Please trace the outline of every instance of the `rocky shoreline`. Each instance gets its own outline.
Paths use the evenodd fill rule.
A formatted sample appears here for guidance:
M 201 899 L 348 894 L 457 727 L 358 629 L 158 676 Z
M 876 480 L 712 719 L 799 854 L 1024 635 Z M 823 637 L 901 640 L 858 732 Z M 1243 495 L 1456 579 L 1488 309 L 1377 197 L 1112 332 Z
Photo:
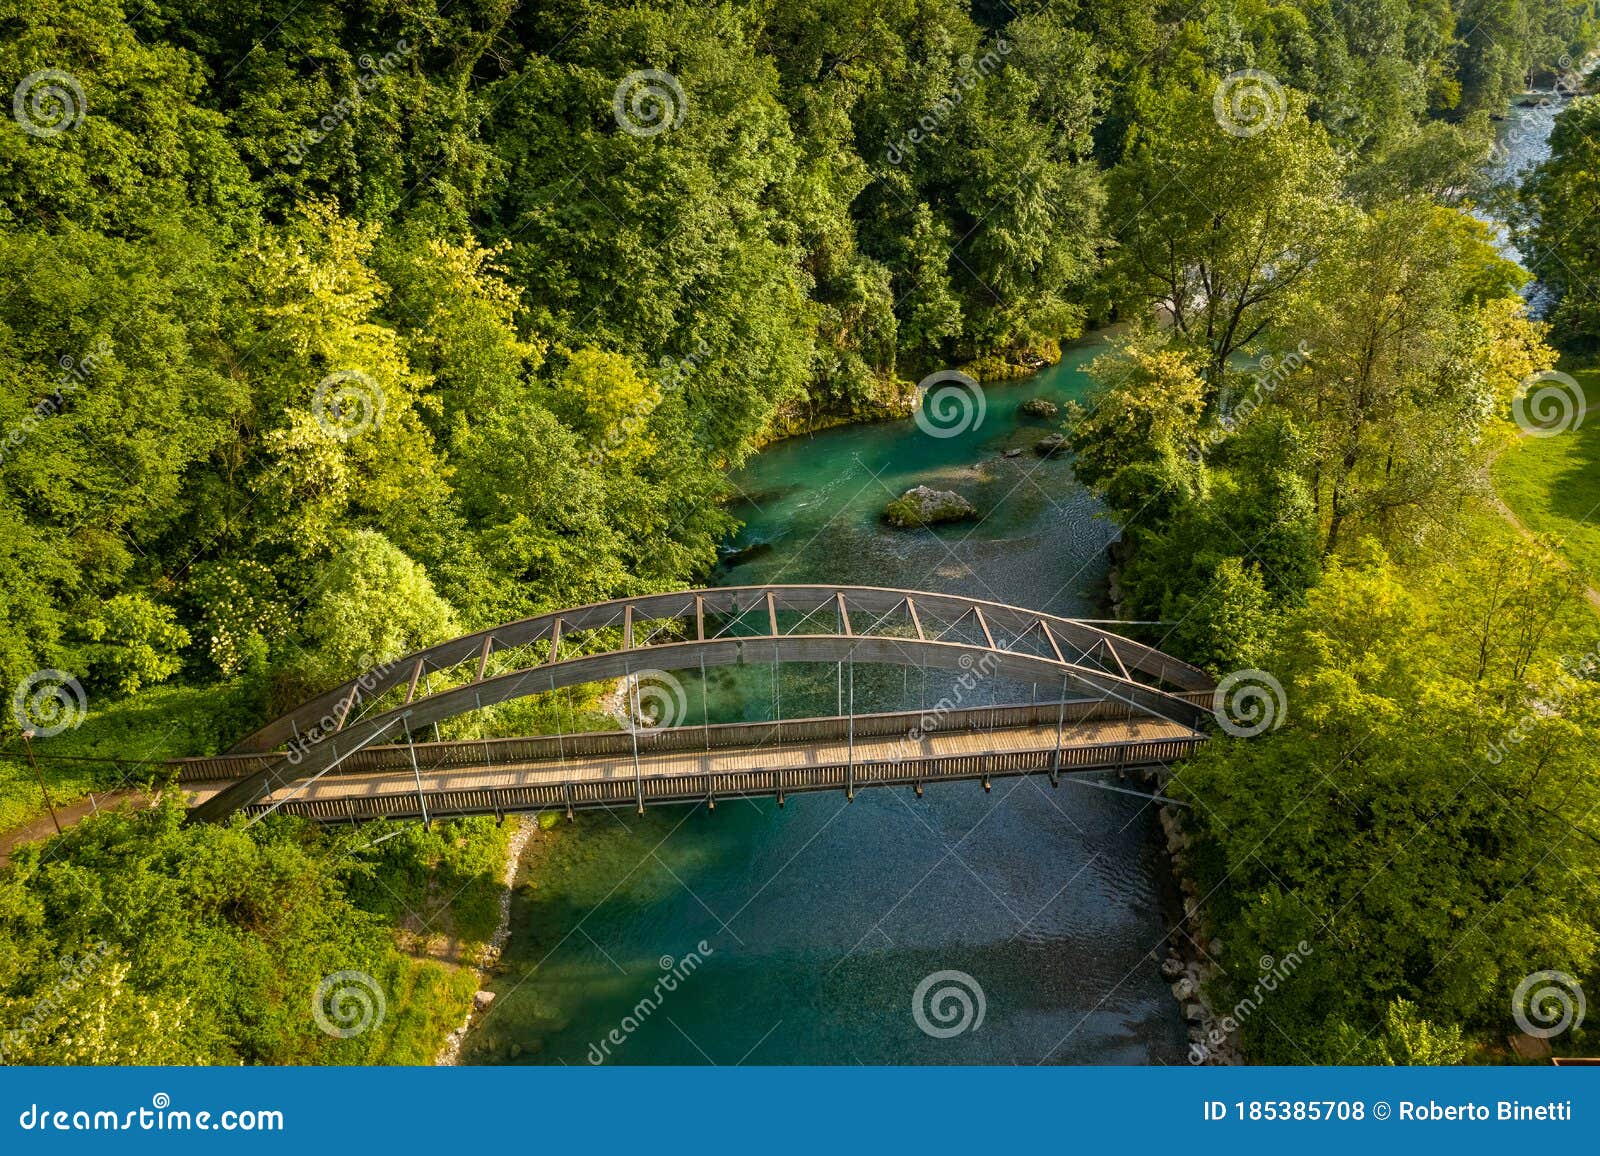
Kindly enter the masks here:
M 1214 1008 L 1210 989 L 1220 972 L 1216 962 L 1224 945 L 1214 937 L 1197 887 L 1188 870 L 1188 853 L 1192 839 L 1183 827 L 1182 809 L 1169 805 L 1159 806 L 1158 813 L 1171 872 L 1179 893 L 1179 908 L 1173 915 L 1167 954 L 1160 967 L 1185 1021 L 1189 1043 L 1188 1060 L 1193 1065 L 1228 1066 L 1245 1064 L 1235 1031 L 1228 1031 Z M 1154 787 L 1159 777 L 1152 771 L 1147 780 Z
M 1200 893 L 1189 870 L 1189 853 L 1193 840 L 1184 827 L 1183 808 L 1164 803 L 1158 807 L 1162 841 L 1176 895 L 1167 913 L 1169 928 L 1166 954 L 1160 968 L 1185 1021 L 1189 1044 L 1188 1059 L 1194 1065 L 1243 1065 L 1246 1061 L 1238 1045 L 1237 1032 L 1224 1030 L 1223 1019 L 1213 1007 L 1214 996 L 1208 991 L 1219 975 L 1218 959 L 1224 946 L 1215 936 L 1207 918 Z M 1107 547 L 1109 567 L 1102 609 L 1115 619 L 1124 617 L 1124 593 L 1120 584 L 1120 572 L 1131 556 L 1131 548 L 1121 536 Z M 1151 770 L 1142 776 L 1149 791 L 1160 792 L 1162 776 Z
M 538 828 L 536 816 L 516 816 L 511 819 L 518 824 L 508 843 L 502 893 L 499 902 L 499 916 L 496 928 L 472 969 L 479 975 L 480 989 L 475 993 L 473 1003 L 461 1025 L 449 1035 L 435 1060 L 435 1066 L 454 1066 L 460 1063 L 461 1049 L 475 1019 L 493 1003 L 494 993 L 483 988 L 509 938 L 511 903 L 517 875 L 524 850 Z

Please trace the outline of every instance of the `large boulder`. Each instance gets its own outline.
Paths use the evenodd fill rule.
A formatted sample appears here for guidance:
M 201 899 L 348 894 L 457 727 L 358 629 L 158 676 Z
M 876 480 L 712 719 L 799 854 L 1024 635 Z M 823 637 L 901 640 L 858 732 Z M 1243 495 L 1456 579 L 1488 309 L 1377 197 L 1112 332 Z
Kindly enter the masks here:
M 1024 402 L 1019 408 L 1021 413 L 1026 416 L 1045 419 L 1053 419 L 1059 414 L 1059 408 L 1055 403 L 1045 398 L 1036 397 Z
M 884 518 L 889 524 L 903 528 L 918 527 L 963 520 L 976 516 L 977 510 L 968 500 L 953 491 L 939 491 L 927 486 L 917 486 L 907 491 L 900 497 L 889 503 L 884 512 Z
M 1052 433 L 1034 444 L 1034 452 L 1042 457 L 1054 457 L 1066 448 L 1066 442 L 1064 436 L 1059 433 Z

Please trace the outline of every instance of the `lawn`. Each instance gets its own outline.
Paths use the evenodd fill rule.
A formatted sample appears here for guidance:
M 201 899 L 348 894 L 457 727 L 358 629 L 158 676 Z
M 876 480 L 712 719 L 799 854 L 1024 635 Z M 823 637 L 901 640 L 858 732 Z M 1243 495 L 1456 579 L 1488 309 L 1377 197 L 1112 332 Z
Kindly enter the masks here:
M 151 688 L 134 697 L 100 704 L 91 696 L 83 722 L 57 735 L 35 740 L 32 746 L 54 802 L 63 807 L 88 795 L 143 784 L 160 771 L 159 763 L 168 758 L 213 753 L 222 748 L 230 711 L 230 687 L 220 685 L 206 688 L 163 686 Z M 7 831 L 43 814 L 45 809 L 32 771 L 24 759 L 20 740 L 14 739 L 0 748 L 0 831 Z
M 1593 580 L 1600 574 L 1600 369 L 1574 373 L 1593 407 L 1578 428 L 1549 437 L 1525 437 L 1500 456 L 1493 468 L 1494 484 L 1500 496 L 1524 524 L 1537 533 L 1553 534 L 1562 541 L 1564 554 Z

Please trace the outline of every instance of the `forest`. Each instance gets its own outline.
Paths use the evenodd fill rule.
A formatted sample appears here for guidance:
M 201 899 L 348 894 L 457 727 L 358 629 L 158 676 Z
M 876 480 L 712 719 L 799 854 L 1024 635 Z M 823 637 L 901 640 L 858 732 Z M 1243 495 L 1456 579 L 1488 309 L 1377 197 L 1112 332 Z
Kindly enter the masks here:
M 1591 0 L 860 0 L 327 2 L 0 0 L 0 75 L 19 88 L 0 140 L 0 688 L 24 704 L 41 674 L 71 672 L 85 725 L 35 746 L 59 805 L 139 776 L 153 759 L 215 751 L 312 693 L 422 645 L 548 609 L 689 585 L 707 576 L 732 529 L 730 472 L 786 432 L 904 414 L 919 377 L 953 367 L 985 380 L 1019 376 L 1093 330 L 1115 334 L 1092 370 L 1097 393 L 1062 423 L 1076 475 L 1123 528 L 1119 568 L 1128 617 L 1179 622 L 1165 647 L 1213 671 L 1272 670 L 1293 704 L 1284 726 L 1248 740 L 1220 737 L 1175 778 L 1198 823 L 1194 861 L 1235 975 L 1300 939 L 1327 945 L 1242 1033 L 1251 1060 L 1284 1064 L 1498 1060 L 1509 987 L 1541 968 L 1600 978 L 1600 695 L 1583 565 L 1553 539 L 1515 536 L 1491 507 L 1490 464 L 1514 442 L 1529 380 L 1581 369 L 1600 347 L 1600 97 L 1575 99 L 1556 121 L 1551 157 L 1517 189 L 1488 179 L 1496 119 L 1528 87 L 1590 89 L 1600 12 Z M 469 980 L 406 951 L 397 895 L 454 894 L 447 916 L 469 944 L 488 940 L 506 834 L 488 821 L 332 835 L 288 820 L 221 828 L 187 826 L 171 792 L 155 809 L 97 815 L 0 868 L 0 1027 L 30 1017 L 24 1039 L 0 1038 L 7 1063 L 427 1062 L 472 995 Z M 353 943 L 397 1012 L 383 1035 L 333 1039 L 291 1015 Z M 9 828 L 43 814 L 17 712 L 0 719 L 0 813 Z M 1526 269 L 1499 248 L 1484 206 L 1510 220 Z M 85 982 L 61 987 L 66 961 L 92 959 Z M 1534 312 L 1523 294 L 1534 277 L 1552 303 Z

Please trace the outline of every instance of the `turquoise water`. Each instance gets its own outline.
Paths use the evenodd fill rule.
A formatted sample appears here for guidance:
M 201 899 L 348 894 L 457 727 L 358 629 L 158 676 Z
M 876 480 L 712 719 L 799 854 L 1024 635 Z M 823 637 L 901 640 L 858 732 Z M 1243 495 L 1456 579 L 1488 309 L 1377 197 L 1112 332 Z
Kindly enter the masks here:
M 793 796 L 783 811 L 771 802 L 590 815 L 535 840 L 513 908 L 513 932 L 494 1004 L 463 1050 L 466 1063 L 1177 1063 L 1184 1056 L 1183 1026 L 1156 969 L 1165 936 L 1159 909 L 1166 868 L 1154 845 L 1153 814 L 1143 800 L 1065 783 L 1057 791 L 1025 779 L 998 783 L 988 796 L 974 783 L 930 787 L 919 801 L 908 792 L 862 791 L 853 804 L 836 795 Z M 1091 613 L 1111 532 L 1064 462 L 1040 460 L 1028 450 L 1052 425 L 1019 418 L 1016 405 L 1034 395 L 1061 402 L 1083 395 L 1090 344 L 1028 381 L 988 388 L 984 420 L 954 437 L 931 437 L 911 421 L 842 429 L 781 443 L 758 456 L 736 480 L 744 496 L 735 510 L 745 523 L 717 580 L 862 583 L 958 592 L 1068 614 Z M 833 670 L 748 668 L 714 673 L 705 694 L 713 720 L 767 717 L 780 700 L 785 716 L 833 711 L 837 689 Z M 947 1039 L 920 1030 L 911 1010 L 918 984 L 937 971 L 965 972 L 983 993 L 982 1024 Z M 978 506 L 982 520 L 932 531 L 890 531 L 878 519 L 884 503 L 915 483 L 958 490 Z M 1499 125 L 1503 176 L 1543 159 L 1553 108 L 1524 108 Z M 913 708 L 925 693 L 915 672 L 857 668 L 858 709 Z M 993 698 L 1025 699 L 1032 687 L 994 687 Z M 698 681 L 684 678 L 688 703 L 701 702 Z
M 588 815 L 534 841 L 494 1004 L 464 1049 L 466 1062 L 774 1063 L 1181 1062 L 1184 1028 L 1157 969 L 1165 934 L 1158 904 L 1165 868 L 1153 842 L 1154 814 L 1142 799 L 1064 783 L 1059 789 L 1028 779 L 930 787 L 919 801 L 908 790 L 793 796 L 783 810 L 770 802 Z M 989 387 L 984 420 L 954 437 L 932 437 L 910 421 L 845 428 L 782 443 L 759 455 L 736 480 L 745 496 L 736 510 L 746 525 L 729 548 L 743 552 L 717 576 L 723 584 L 814 581 L 898 586 L 965 593 L 1067 614 L 1091 614 L 1112 531 L 1063 461 L 1037 458 L 1030 447 L 1055 424 L 1018 417 L 1018 403 L 1039 395 L 1061 403 L 1083 394 L 1090 345 L 1028 381 Z M 780 695 L 785 716 L 833 711 L 837 689 L 833 670 L 785 670 L 775 686 L 770 667 L 714 671 L 707 695 L 713 719 L 766 717 Z M 912 1016 L 913 994 L 927 975 L 964 971 L 983 992 L 983 1023 L 949 1039 L 927 1035 Z M 981 521 L 933 530 L 891 531 L 878 518 L 885 503 L 914 483 L 959 490 L 980 509 Z M 857 709 L 910 708 L 945 691 L 899 669 L 857 667 Z M 1032 687 L 988 687 L 995 700 L 1027 699 Z M 698 681 L 687 676 L 688 702 L 700 702 Z

